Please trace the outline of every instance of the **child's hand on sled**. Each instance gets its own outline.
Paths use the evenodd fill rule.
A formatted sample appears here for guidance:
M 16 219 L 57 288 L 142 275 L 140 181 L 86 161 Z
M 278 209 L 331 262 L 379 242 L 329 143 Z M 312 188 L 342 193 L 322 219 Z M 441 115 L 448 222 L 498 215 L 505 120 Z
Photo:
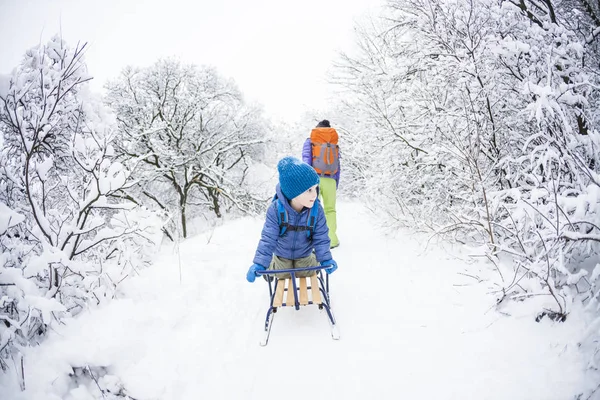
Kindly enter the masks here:
M 321 264 L 321 266 L 330 266 L 330 268 L 326 268 L 325 270 L 327 274 L 330 274 L 334 272 L 338 267 L 336 262 L 332 259 L 330 260 L 322 261 Z
M 247 277 L 246 277 L 248 282 L 254 282 L 256 277 L 258 275 L 257 271 L 262 271 L 267 269 L 263 266 L 258 264 L 253 264 L 249 269 L 247 273 Z

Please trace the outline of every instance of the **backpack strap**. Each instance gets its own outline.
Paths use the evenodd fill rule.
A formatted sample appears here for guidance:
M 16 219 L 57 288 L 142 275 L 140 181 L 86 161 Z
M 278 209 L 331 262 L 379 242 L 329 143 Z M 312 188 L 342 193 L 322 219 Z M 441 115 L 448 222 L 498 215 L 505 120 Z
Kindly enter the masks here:
M 275 195 L 272 202 L 276 202 L 277 210 L 277 216 L 280 232 L 279 230 L 279 235 L 280 237 L 284 235 L 289 225 L 288 222 L 288 215 L 282 202 L 278 199 L 277 195 Z
M 277 217 L 279 228 L 279 235 L 280 237 L 284 236 L 287 231 L 306 231 L 307 236 L 308 240 L 312 240 L 313 233 L 315 227 L 319 209 L 319 203 L 318 198 L 310 211 L 307 220 L 307 226 L 294 226 L 289 224 L 287 212 L 282 202 L 278 198 L 276 194 L 273 199 L 273 202 L 276 202 L 277 210 Z
M 319 207 L 319 203 L 318 198 L 310 211 L 307 222 L 307 228 L 308 226 L 307 235 L 308 239 L 311 240 L 313 235 L 317 217 L 318 215 Z

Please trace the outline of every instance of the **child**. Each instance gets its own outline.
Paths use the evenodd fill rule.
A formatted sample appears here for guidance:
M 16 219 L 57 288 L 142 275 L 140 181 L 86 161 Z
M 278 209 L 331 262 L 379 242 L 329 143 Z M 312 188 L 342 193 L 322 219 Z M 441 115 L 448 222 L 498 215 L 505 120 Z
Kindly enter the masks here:
M 319 177 L 311 166 L 293 157 L 285 157 L 278 162 L 279 182 L 276 188 L 276 198 L 267 211 L 266 219 L 254 259 L 254 263 L 247 272 L 247 281 L 254 282 L 258 271 L 267 269 L 271 270 L 290 269 L 317 266 L 319 261 L 321 266 L 331 266 L 325 270 L 329 275 L 337 269 L 337 264 L 332 258 L 330 251 L 330 241 L 324 211 L 317 198 L 318 192 Z M 286 232 L 281 236 L 278 214 L 282 214 L 278 209 L 278 200 L 287 214 Z M 312 232 L 309 226 L 310 212 L 313 206 L 319 207 Z M 315 271 L 301 272 L 297 276 L 311 276 Z M 277 278 L 282 279 L 289 277 L 289 274 L 277 274 Z

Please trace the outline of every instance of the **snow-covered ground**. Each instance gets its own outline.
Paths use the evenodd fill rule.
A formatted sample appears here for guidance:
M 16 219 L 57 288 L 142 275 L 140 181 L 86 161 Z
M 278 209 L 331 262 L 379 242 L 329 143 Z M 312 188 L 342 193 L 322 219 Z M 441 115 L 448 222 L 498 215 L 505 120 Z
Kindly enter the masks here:
M 190 239 L 180 245 L 180 260 L 174 249 L 165 249 L 154 267 L 140 272 L 140 276 L 123 283 L 122 297 L 99 309 L 94 309 L 63 326 L 59 326 L 40 347 L 27 350 L 25 367 L 27 391 L 22 392 L 4 376 L 0 376 L 0 399 L 101 399 L 97 387 L 125 386 L 126 393 L 136 399 L 374 399 L 570 399 L 594 384 L 585 373 L 586 357 L 578 351 L 577 343 L 585 328 L 580 310 L 575 307 L 566 323 L 555 323 L 545 318 L 539 324 L 533 320 L 539 308 L 533 303 L 514 304 L 503 310 L 511 316 L 496 312 L 490 286 L 462 273 L 487 278 L 489 266 L 473 264 L 452 256 L 435 244 L 426 248 L 406 231 L 387 238 L 376 229 L 373 218 L 358 204 L 342 202 L 338 207 L 340 247 L 332 251 L 340 267 L 331 277 L 332 304 L 340 329 L 341 341 L 331 340 L 326 314 L 311 306 L 300 310 L 282 309 L 276 314 L 268 347 L 258 346 L 268 302 L 268 287 L 261 278 L 251 285 L 244 279 L 260 235 L 262 220 L 247 218 L 231 222 L 212 231 Z M 74 366 L 103 366 L 108 374 L 97 383 L 82 380 L 80 388 L 74 388 L 68 375 Z

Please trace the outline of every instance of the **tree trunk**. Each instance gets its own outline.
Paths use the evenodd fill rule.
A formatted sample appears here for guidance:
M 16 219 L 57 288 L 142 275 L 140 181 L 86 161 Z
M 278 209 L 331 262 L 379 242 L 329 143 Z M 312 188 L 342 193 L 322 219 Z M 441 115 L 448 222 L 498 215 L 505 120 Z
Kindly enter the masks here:
M 186 213 L 185 205 L 186 207 L 186 199 L 185 197 L 181 199 L 180 208 L 181 212 L 181 216 L 182 234 L 183 238 L 186 238 L 187 236 L 186 216 L 185 211 Z

